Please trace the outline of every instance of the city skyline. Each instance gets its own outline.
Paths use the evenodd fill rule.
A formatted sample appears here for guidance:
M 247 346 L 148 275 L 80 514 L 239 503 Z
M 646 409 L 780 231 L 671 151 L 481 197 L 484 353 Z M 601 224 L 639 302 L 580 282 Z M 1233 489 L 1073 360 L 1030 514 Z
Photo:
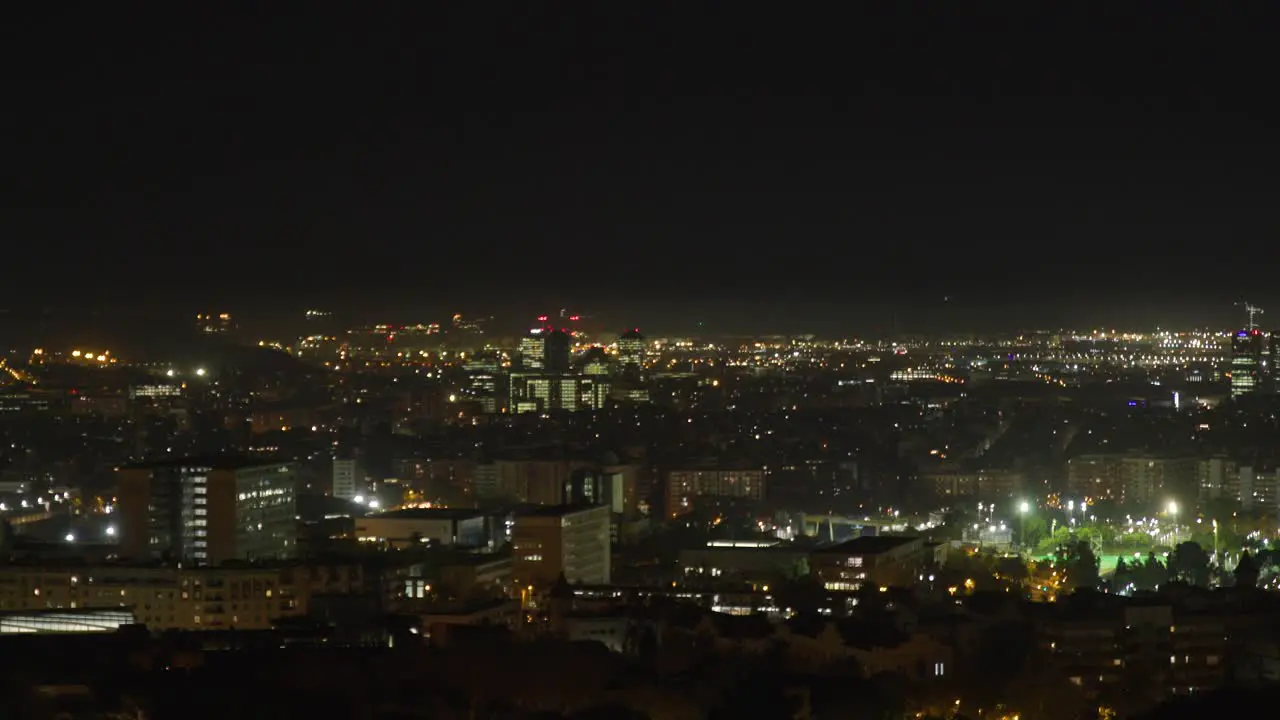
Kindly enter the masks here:
M 1226 333 L 1249 327 L 1249 316 L 1242 302 L 1208 304 L 1196 302 L 1061 307 L 1045 304 L 1002 309 L 966 306 L 960 298 L 942 298 L 930 305 L 895 304 L 789 303 L 726 301 L 718 303 L 640 303 L 606 306 L 574 306 L 594 332 L 615 335 L 637 327 L 650 336 L 724 337 L 762 335 L 813 335 L 825 338 L 859 338 L 882 341 L 907 336 L 995 335 L 1025 332 L 1092 331 L 1096 330 L 1149 333 L 1159 331 L 1214 331 Z M 269 340 L 282 340 L 307 331 L 306 310 L 321 310 L 331 314 L 318 328 L 326 333 L 377 324 L 405 326 L 436 323 L 447 329 L 455 313 L 468 320 L 484 319 L 487 334 L 495 338 L 513 338 L 542 323 L 538 317 L 559 312 L 557 304 L 491 309 L 469 307 L 464 300 L 455 305 L 409 303 L 339 304 L 337 310 L 321 305 L 308 306 L 294 301 L 265 304 L 208 302 L 184 307 L 157 308 L 149 304 L 85 307 L 75 303 L 37 309 L 19 305 L 0 309 L 0 330 L 17 342 L 29 340 L 47 342 L 76 337 L 115 346 L 119 342 L 148 344 L 164 337 L 178 344 L 195 329 L 197 314 L 228 312 L 243 336 Z M 1263 302 L 1254 304 L 1264 311 L 1254 319 L 1263 330 L 1272 328 Z
M 1280 103 L 1260 76 L 1274 65 L 1275 6 L 961 3 L 746 4 L 742 3 L 482 3 L 19 5 L 0 26 L 6 112 L 0 114 L 0 154 L 9 180 L 0 212 L 0 717 L 565 720 L 814 720 L 1166 720 L 1265 716 L 1280 700 L 1280 299 L 1269 283 L 1277 221 Z

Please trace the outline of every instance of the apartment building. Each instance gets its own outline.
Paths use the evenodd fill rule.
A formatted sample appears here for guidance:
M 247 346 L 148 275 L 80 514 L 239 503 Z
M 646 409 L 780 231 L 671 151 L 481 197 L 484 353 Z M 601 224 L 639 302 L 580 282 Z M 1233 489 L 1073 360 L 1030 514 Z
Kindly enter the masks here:
M 667 514 L 674 518 L 691 511 L 699 497 L 730 498 L 758 501 L 764 499 L 767 473 L 764 469 L 687 469 L 669 471 L 667 478 Z
M 126 608 L 150 630 L 270 629 L 275 619 L 306 614 L 309 596 L 306 571 L 295 567 L 189 568 L 117 565 L 0 565 L 0 611 L 24 611 Z
M 1189 502 L 1198 495 L 1199 458 L 1190 457 L 1170 457 L 1136 453 L 1120 453 L 1099 455 L 1084 455 L 1073 458 L 1067 462 L 1067 488 L 1072 496 L 1121 502 L 1143 503 L 1158 501 L 1169 496 Z

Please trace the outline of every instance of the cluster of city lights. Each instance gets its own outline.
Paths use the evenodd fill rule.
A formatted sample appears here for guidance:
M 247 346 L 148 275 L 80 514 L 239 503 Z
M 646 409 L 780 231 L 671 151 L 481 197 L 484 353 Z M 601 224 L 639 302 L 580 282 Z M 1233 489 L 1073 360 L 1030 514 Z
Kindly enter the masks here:
M 198 377 L 205 377 L 207 374 L 207 370 L 203 367 L 198 367 L 192 372 Z M 170 368 L 165 373 L 166 377 L 173 378 L 179 374 L 174 369 Z
M 117 535 L 117 531 L 115 525 L 108 525 L 104 530 L 104 535 L 109 538 L 113 538 Z M 65 542 L 69 543 L 73 543 L 77 542 L 78 538 L 77 534 L 73 531 L 67 533 L 64 537 Z
M 365 496 L 357 495 L 351 500 L 356 504 L 365 506 L 371 509 L 379 509 L 380 504 L 377 498 L 371 497 L 366 498 Z
M 53 493 L 48 496 L 40 496 L 34 501 L 30 501 L 24 498 L 20 500 L 18 509 L 40 508 L 43 507 L 47 512 L 52 504 L 68 502 L 71 496 L 69 492 Z M 0 512 L 8 512 L 11 508 L 6 502 L 0 502 Z
M 117 360 L 112 357 L 109 351 L 103 351 L 96 353 L 92 351 L 76 349 L 70 353 L 73 358 L 100 363 L 101 364 L 113 363 Z

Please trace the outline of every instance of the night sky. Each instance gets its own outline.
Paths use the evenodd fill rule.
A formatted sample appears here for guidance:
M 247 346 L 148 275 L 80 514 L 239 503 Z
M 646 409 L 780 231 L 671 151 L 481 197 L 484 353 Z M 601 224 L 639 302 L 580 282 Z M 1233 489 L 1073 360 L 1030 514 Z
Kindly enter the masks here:
M 0 223 L 6 254 L 3 299 L 7 304 L 209 308 L 268 313 L 315 305 L 405 318 L 453 309 L 521 316 L 564 305 L 634 323 L 784 330 L 936 329 L 948 325 L 1233 322 L 1235 300 L 1271 301 L 1279 224 L 1276 72 L 1280 58 L 1267 33 L 1280 14 L 1179 13 L 1154 2 L 1143 15 L 1121 12 L 1121 3 L 1063 3 L 1064 12 L 1029 11 L 1033 3 L 887 3 L 893 10 L 819 13 L 768 3 L 374 3 L 348 15 L 330 10 L 339 3 L 256 3 L 234 14 L 229 3 L 138 4 L 97 2 L 26 11 L 4 23 L 3 196 Z M 1079 7 L 1117 7 L 1098 15 Z

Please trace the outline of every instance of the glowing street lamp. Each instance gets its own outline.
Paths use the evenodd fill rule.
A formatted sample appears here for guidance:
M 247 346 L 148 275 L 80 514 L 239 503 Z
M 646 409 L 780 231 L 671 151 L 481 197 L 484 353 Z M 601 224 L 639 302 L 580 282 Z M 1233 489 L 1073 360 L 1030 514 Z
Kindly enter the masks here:
M 1020 522 L 1019 535 L 1019 542 L 1025 547 L 1027 544 L 1025 540 L 1025 518 L 1030 510 L 1030 503 L 1024 500 L 1019 505 L 1019 518 Z

